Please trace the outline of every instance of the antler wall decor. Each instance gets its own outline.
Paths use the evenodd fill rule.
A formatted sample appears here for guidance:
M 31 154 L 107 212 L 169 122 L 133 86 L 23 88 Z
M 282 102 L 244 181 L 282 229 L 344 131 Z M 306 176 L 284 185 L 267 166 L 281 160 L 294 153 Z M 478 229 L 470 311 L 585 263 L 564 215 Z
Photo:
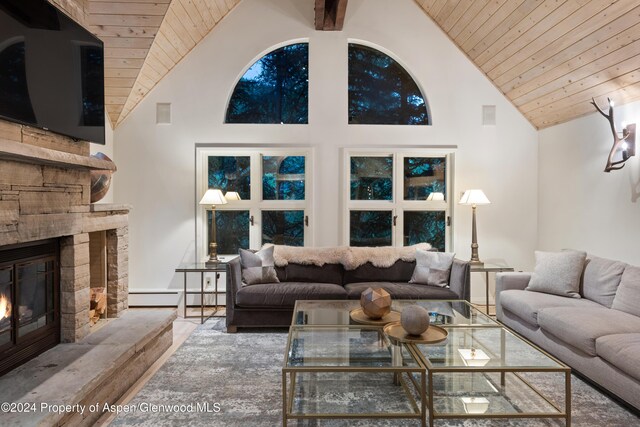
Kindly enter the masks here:
M 624 127 L 621 134 L 616 130 L 614 120 L 614 103 L 608 98 L 609 109 L 608 114 L 603 111 L 592 98 L 591 102 L 600 114 L 602 114 L 608 121 L 610 125 L 614 140 L 612 147 L 610 151 L 604 171 L 607 172 L 614 170 L 622 169 L 626 161 L 631 157 L 635 155 L 635 138 L 636 124 L 631 124 Z M 615 155 L 618 151 L 622 151 L 622 160 L 613 161 Z

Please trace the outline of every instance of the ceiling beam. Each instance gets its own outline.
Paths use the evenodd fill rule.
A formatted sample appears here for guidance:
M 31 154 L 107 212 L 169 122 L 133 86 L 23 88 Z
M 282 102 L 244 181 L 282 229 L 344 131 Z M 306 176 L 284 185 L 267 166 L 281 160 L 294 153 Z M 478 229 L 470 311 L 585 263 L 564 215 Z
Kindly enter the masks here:
M 343 28 L 348 0 L 315 0 L 315 29 L 325 31 L 341 31 Z

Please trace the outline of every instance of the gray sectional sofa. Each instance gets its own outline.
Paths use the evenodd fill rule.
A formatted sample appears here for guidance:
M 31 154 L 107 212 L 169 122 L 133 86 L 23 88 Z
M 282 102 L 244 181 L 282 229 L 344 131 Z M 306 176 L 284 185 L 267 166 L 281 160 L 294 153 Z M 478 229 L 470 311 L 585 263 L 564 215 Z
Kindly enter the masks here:
M 498 320 L 567 364 L 575 370 L 634 407 L 640 410 L 640 268 L 620 262 L 588 255 L 580 286 L 580 299 L 525 290 L 531 278 L 531 273 L 499 273 L 496 280 L 496 308 Z
M 290 325 L 296 300 L 332 300 L 359 299 L 361 293 L 369 287 L 382 287 L 390 293 L 393 299 L 460 299 L 469 300 L 470 292 L 470 276 L 469 263 L 455 258 L 450 273 L 449 287 L 441 287 L 408 283 L 414 271 L 415 263 L 399 260 L 387 268 L 376 267 L 369 262 L 349 271 L 341 264 L 308 265 L 297 263 L 290 263 L 283 267 L 276 267 L 276 273 L 280 282 L 242 286 L 241 263 L 238 257 L 229 262 L 230 274 L 226 296 L 226 323 L 228 332 L 236 332 L 238 327 L 281 327 Z

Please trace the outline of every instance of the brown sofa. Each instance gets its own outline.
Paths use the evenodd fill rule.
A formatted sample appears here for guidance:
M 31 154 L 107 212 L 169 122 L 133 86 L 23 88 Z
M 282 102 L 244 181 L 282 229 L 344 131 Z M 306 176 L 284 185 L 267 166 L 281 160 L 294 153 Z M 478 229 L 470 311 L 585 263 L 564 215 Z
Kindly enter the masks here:
M 230 274 L 226 296 L 226 323 L 228 332 L 235 332 L 242 327 L 284 327 L 290 325 L 296 300 L 332 300 L 359 299 L 361 292 L 370 287 L 382 287 L 390 293 L 393 299 L 457 299 L 470 300 L 470 272 L 468 263 L 454 258 L 448 288 L 440 287 L 408 283 L 415 267 L 415 261 L 411 262 L 398 260 L 391 267 L 385 268 L 376 267 L 369 262 L 351 270 L 346 270 L 342 264 L 325 264 L 321 266 L 290 263 L 284 267 L 275 267 L 280 282 L 247 286 L 242 286 L 240 258 L 236 258 L 229 262 Z

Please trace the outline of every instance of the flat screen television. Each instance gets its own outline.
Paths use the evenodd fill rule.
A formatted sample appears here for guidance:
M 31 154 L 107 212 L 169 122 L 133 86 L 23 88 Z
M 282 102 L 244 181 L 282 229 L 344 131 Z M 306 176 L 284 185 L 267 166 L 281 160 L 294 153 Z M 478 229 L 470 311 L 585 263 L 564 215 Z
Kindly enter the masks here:
M 48 130 L 80 140 L 85 140 L 101 144 L 105 144 L 104 61 L 104 50 L 102 42 L 85 29 L 45 0 L 0 0 L 0 118 Z

